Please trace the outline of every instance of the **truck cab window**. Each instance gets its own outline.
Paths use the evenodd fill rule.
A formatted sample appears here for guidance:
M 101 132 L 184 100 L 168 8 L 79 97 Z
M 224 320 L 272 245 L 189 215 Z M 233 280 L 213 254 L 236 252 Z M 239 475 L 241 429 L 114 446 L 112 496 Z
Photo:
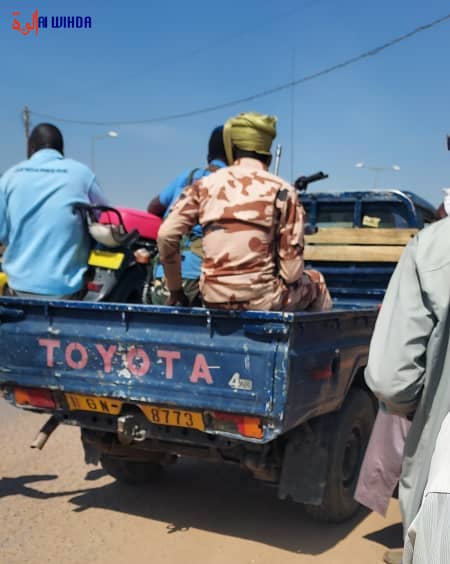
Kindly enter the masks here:
M 353 227 L 354 223 L 354 202 L 329 202 L 331 203 L 321 202 L 317 206 L 317 226 L 322 228 L 333 227 L 339 228 L 348 227 Z
M 363 202 L 362 207 L 361 214 L 363 218 L 366 217 L 376 219 L 376 226 L 374 222 L 362 223 L 362 227 L 395 228 L 406 228 L 409 226 L 408 219 L 408 214 L 406 206 L 399 202 Z

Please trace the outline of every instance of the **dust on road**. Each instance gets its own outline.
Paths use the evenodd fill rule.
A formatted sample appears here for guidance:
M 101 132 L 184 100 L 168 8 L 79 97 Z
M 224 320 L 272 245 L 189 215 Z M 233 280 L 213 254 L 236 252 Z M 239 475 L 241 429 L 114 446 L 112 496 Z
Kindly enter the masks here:
M 78 428 L 63 426 L 58 428 L 43 451 L 31 450 L 29 445 L 39 427 L 46 420 L 44 416 L 19 411 L 0 399 L 0 442 L 2 449 L 0 464 L 0 564 L 56 564 L 105 563 L 199 564 L 261 564 L 290 563 L 370 564 L 379 562 L 386 547 L 398 547 L 401 539 L 400 515 L 397 502 L 392 502 L 386 519 L 362 512 L 357 518 L 343 525 L 324 525 L 312 522 L 298 505 L 277 500 L 276 490 L 255 481 L 238 467 L 186 460 L 169 468 L 155 484 L 134 487 L 117 483 L 98 467 L 84 465 Z

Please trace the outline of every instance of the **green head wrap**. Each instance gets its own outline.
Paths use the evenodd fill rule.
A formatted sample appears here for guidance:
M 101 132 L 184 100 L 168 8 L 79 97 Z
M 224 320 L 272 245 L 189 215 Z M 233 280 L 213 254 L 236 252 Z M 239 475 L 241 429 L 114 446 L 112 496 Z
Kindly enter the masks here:
M 276 135 L 276 117 L 253 112 L 242 113 L 235 117 L 230 119 L 225 123 L 223 131 L 223 136 L 226 155 L 229 164 L 233 164 L 233 154 L 232 147 L 235 146 L 241 149 L 258 153 L 264 155 L 271 155 L 270 150 L 272 142 Z

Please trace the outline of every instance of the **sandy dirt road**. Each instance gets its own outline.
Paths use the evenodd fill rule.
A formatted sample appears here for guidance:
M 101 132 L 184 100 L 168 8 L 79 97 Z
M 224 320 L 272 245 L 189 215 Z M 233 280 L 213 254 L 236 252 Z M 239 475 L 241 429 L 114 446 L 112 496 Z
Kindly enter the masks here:
M 400 520 L 397 502 L 392 502 L 387 519 L 363 512 L 351 522 L 337 526 L 313 523 L 298 505 L 277 500 L 275 490 L 256 482 L 237 467 L 187 461 L 171 466 L 156 484 L 134 487 L 117 483 L 98 467 L 84 465 L 78 428 L 60 426 L 42 452 L 32 450 L 28 446 L 45 417 L 16 410 L 0 399 L 0 560 L 1 564 L 72 564 L 89 563 L 216 564 L 282 564 L 331 563 L 371 564 L 379 562 L 386 547 L 398 547 L 401 535 Z

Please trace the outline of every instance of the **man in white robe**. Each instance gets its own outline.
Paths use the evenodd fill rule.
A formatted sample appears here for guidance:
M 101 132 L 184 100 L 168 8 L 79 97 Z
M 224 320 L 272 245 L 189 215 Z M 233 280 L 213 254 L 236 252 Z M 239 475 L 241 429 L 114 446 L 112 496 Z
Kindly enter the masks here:
M 428 479 L 422 504 L 417 515 L 408 529 L 405 544 L 405 549 L 403 557 L 403 564 L 445 564 L 450 562 L 450 447 L 450 414 L 445 418 L 440 430 L 433 455 Z
M 419 511 L 429 475 L 431 460 L 442 423 L 450 410 L 450 218 L 446 218 L 421 231 L 406 247 L 389 285 L 377 322 L 371 344 L 365 379 L 387 412 L 413 419 L 405 446 L 399 492 L 405 535 Z

